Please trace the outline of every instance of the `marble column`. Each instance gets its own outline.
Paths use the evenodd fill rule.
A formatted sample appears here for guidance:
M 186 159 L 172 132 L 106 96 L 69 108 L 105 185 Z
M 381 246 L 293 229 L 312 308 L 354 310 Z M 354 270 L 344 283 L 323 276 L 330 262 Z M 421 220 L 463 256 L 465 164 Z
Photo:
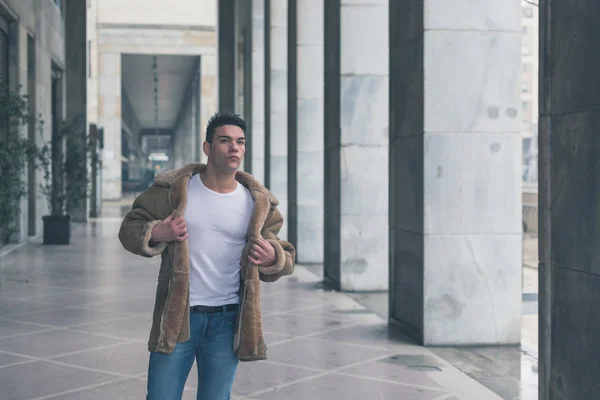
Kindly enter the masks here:
M 252 0 L 252 16 L 251 27 L 252 31 L 251 72 L 251 83 L 252 87 L 251 94 L 252 111 L 251 120 L 251 171 L 253 176 L 261 182 L 264 182 L 265 176 L 265 110 L 264 106 L 265 98 L 265 76 L 264 49 L 265 31 L 264 26 L 265 0 Z
M 193 123 L 194 135 L 194 161 L 200 161 L 203 156 L 203 151 L 202 147 L 203 143 L 202 138 L 202 130 L 205 129 L 202 125 L 201 94 L 201 58 L 199 59 L 197 74 L 193 82 L 193 117 L 194 125 Z
M 296 150 L 296 169 L 295 173 L 296 195 L 294 199 L 290 199 L 290 230 L 294 225 L 296 237 L 292 240 L 296 246 L 298 262 L 306 264 L 323 263 L 323 218 L 324 206 L 323 202 L 324 192 L 324 129 L 323 76 L 324 50 L 324 0 L 292 0 L 290 4 L 290 22 L 294 17 L 296 24 L 296 36 L 290 46 L 290 50 L 294 50 L 291 46 L 295 46 L 296 58 L 296 65 L 289 64 L 290 79 L 295 78 L 294 84 L 295 96 L 291 97 L 290 118 L 291 118 L 290 139 L 294 138 L 294 144 L 288 148 Z M 293 16 L 291 7 L 292 3 L 295 7 Z M 294 184 L 290 179 L 290 185 Z M 296 131 L 292 132 L 293 127 Z
M 81 134 L 85 137 L 87 133 L 87 44 L 86 36 L 87 32 L 87 8 L 85 2 L 70 1 L 66 3 L 65 24 L 66 78 L 66 120 L 70 123 L 76 122 Z M 89 199 L 85 199 L 75 204 L 68 204 L 69 212 L 73 220 L 78 222 L 87 221 L 89 204 Z M 69 174 L 67 170 L 67 184 L 69 184 Z M 69 148 L 67 148 L 67 157 L 69 157 Z
M 99 53 L 98 70 L 98 118 L 99 128 L 103 129 L 104 135 L 104 148 L 102 152 L 102 200 L 119 200 L 122 194 L 121 143 L 121 54 L 116 52 L 109 52 L 103 51 Z
M 268 185 L 270 190 L 280 202 L 279 209 L 285 221 L 287 221 L 288 194 L 287 190 L 288 168 L 287 106 L 287 22 L 288 13 L 287 0 L 270 0 L 270 13 L 269 24 L 270 34 L 269 75 L 269 81 L 267 86 L 270 93 L 268 116 L 270 120 L 268 134 L 268 148 L 269 154 L 265 154 L 269 158 Z M 283 239 L 287 239 L 287 228 L 288 224 L 285 222 L 278 235 Z
M 201 116 L 200 120 L 201 126 L 201 135 L 200 140 L 202 144 L 206 139 L 206 127 L 209 119 L 217 111 L 218 103 L 217 72 L 217 58 L 216 54 L 207 54 L 201 56 L 201 61 L 200 73 L 201 79 L 200 83 L 201 97 L 200 102 Z M 208 160 L 202 151 L 200 162 L 205 162 Z
M 325 25 L 324 50 L 325 55 L 324 90 L 325 174 L 325 238 L 324 275 L 335 287 L 347 291 L 387 290 L 388 285 L 388 61 L 388 0 L 382 0 L 359 3 L 349 0 L 325 0 Z
M 219 112 L 229 111 L 231 112 L 235 111 L 235 90 L 236 74 L 235 51 L 236 53 L 235 26 L 236 19 L 235 10 L 235 6 L 236 0 L 219 0 L 218 5 L 218 19 L 217 23 L 218 35 L 218 58 Z
M 598 74 L 600 59 L 595 51 L 600 45 L 600 3 L 593 0 L 570 1 L 540 0 L 540 82 L 539 159 L 540 170 L 539 191 L 539 269 L 540 276 L 539 349 L 539 400 L 593 399 L 598 397 L 599 384 L 595 378 L 600 372 L 600 345 L 600 326 L 598 307 L 600 300 L 600 248 L 597 243 L 600 233 L 600 167 L 598 163 L 600 118 L 600 79 Z
M 519 343 L 521 331 L 522 232 L 521 217 L 521 137 L 520 100 L 521 6 L 518 0 L 500 3 L 494 0 L 446 2 L 434 0 L 410 2 L 390 2 L 390 259 L 390 321 L 426 345 L 482 345 Z

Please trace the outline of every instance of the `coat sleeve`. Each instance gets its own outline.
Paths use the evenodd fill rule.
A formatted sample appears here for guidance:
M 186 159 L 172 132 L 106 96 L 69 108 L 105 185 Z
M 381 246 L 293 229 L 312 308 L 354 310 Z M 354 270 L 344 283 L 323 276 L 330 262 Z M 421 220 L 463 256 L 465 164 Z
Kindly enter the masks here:
M 125 217 L 121 226 L 118 237 L 124 248 L 128 251 L 134 254 L 146 257 L 151 257 L 159 255 L 166 249 L 168 243 L 151 243 L 151 237 L 153 228 L 161 222 L 166 216 L 160 214 L 161 206 L 166 188 L 152 186 L 136 198 L 131 209 Z
M 283 224 L 283 218 L 277 207 L 272 206 L 271 210 L 263 228 L 261 234 L 266 241 L 273 245 L 275 249 L 277 261 L 274 265 L 267 267 L 259 267 L 259 275 L 261 281 L 268 282 L 274 282 L 283 276 L 293 274 L 296 253 L 295 249 L 291 243 L 281 239 L 277 236 Z

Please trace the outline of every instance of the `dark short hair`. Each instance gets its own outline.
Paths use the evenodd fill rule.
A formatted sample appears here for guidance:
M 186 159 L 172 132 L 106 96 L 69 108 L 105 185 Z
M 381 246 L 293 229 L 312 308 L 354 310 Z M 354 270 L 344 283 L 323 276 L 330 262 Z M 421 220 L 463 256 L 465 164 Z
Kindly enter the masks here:
M 231 125 L 239 127 L 246 135 L 246 124 L 244 120 L 237 114 L 230 112 L 216 112 L 209 120 L 206 129 L 206 141 L 211 144 L 213 139 L 215 132 L 217 128 L 222 126 Z

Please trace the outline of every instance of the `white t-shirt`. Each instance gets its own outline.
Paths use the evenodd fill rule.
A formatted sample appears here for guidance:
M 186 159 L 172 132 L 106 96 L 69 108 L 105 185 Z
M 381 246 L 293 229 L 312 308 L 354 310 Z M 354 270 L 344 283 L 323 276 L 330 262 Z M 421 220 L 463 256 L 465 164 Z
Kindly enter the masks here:
M 195 174 L 189 182 L 187 206 L 185 212 L 185 218 L 188 229 L 188 240 L 190 256 L 190 305 L 216 306 L 239 303 L 240 267 L 241 254 L 247 242 L 247 230 L 254 204 L 249 189 L 238 183 L 235 191 L 228 193 L 218 193 L 207 188 L 200 178 L 200 174 Z

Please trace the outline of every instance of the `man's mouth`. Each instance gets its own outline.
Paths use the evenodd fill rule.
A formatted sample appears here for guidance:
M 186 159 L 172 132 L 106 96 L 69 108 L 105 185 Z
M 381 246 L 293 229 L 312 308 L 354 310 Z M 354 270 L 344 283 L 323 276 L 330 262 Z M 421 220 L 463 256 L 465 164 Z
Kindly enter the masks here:
M 231 157 L 227 157 L 232 160 L 239 161 L 240 159 L 239 157 L 235 156 L 229 156 Z

